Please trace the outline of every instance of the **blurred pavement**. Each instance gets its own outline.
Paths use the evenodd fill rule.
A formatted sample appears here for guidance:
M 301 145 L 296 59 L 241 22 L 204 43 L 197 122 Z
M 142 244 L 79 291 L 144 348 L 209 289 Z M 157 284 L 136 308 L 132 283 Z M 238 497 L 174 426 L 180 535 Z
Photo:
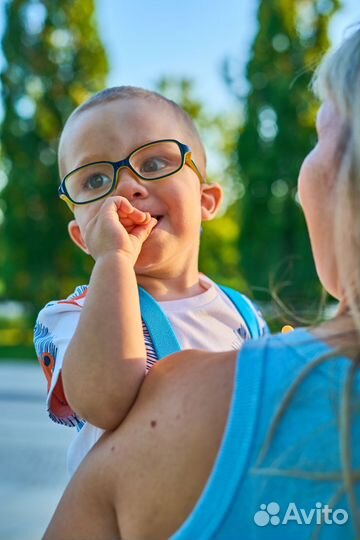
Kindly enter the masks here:
M 34 363 L 17 362 L 0 362 L 0 540 L 39 540 L 45 530 L 47 525 L 68 481 L 66 470 L 66 450 L 75 433 L 75 429 L 55 424 L 47 417 L 45 406 L 46 383 L 40 367 Z

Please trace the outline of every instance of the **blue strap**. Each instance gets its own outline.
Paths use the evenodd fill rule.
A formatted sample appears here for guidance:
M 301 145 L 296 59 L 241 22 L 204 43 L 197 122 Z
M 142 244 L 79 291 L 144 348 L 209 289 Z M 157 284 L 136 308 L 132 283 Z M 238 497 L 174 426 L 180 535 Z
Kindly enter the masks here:
M 225 293 L 235 306 L 247 325 L 249 331 L 252 338 L 257 338 L 261 336 L 259 322 L 257 317 L 255 308 L 251 306 L 249 302 L 242 294 L 237 291 L 225 286 L 218 285 L 224 293 Z
M 158 359 L 161 359 L 173 353 L 180 351 L 181 347 L 167 317 L 156 300 L 148 293 L 143 288 L 139 287 L 140 306 L 142 318 L 149 332 Z

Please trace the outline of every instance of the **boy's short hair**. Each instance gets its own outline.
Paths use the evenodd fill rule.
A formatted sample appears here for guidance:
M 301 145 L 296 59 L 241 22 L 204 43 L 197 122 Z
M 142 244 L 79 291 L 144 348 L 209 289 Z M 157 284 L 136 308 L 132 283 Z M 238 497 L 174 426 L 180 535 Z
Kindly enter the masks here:
M 192 143 L 191 148 L 200 160 L 197 164 L 204 177 L 206 177 L 206 153 L 198 131 L 193 121 L 185 110 L 184 110 L 174 101 L 156 92 L 132 86 L 115 86 L 102 90 L 95 94 L 82 104 L 77 107 L 70 115 L 65 124 L 60 139 L 59 147 L 60 149 L 63 134 L 67 125 L 80 114 L 85 111 L 98 105 L 120 99 L 133 99 L 152 100 L 163 103 L 170 107 L 175 114 L 183 124 L 185 128 L 189 133 Z

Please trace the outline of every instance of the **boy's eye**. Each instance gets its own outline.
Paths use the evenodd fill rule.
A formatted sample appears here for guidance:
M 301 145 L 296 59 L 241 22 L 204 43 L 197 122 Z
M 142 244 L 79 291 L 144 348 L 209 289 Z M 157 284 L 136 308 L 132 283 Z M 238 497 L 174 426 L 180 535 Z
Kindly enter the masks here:
M 142 163 L 139 172 L 142 174 L 157 172 L 167 167 L 168 163 L 166 159 L 161 157 L 153 157 L 148 159 Z
M 84 183 L 84 187 L 87 189 L 92 190 L 99 190 L 103 189 L 108 186 L 112 183 L 112 181 L 107 175 L 101 174 L 93 174 L 87 178 L 86 179 Z

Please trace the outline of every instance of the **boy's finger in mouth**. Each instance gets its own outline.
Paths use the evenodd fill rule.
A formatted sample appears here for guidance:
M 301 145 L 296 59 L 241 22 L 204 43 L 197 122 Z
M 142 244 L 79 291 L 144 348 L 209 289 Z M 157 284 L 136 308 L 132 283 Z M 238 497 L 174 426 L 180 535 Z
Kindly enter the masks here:
M 152 215 L 151 217 L 157 220 L 157 222 L 155 226 L 154 227 L 155 230 L 159 225 L 161 222 L 163 218 L 163 215 Z

